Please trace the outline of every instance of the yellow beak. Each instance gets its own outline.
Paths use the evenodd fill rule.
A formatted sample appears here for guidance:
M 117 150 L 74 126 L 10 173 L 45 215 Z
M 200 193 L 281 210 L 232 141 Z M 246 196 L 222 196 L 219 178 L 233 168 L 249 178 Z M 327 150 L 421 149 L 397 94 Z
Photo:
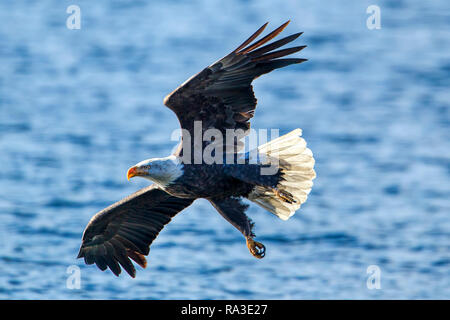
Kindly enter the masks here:
M 130 178 L 134 177 L 134 176 L 138 175 L 137 169 L 136 167 L 132 167 L 128 169 L 127 174 L 127 179 L 130 180 Z

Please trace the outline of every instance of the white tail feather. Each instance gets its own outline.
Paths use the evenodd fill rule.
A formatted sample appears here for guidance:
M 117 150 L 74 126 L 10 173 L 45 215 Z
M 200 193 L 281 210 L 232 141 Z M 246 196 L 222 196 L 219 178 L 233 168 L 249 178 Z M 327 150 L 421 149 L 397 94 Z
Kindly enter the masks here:
M 302 133 L 302 129 L 296 129 L 287 134 L 258 147 L 258 157 L 263 158 L 267 156 L 278 159 L 285 164 L 286 168 L 282 169 L 284 179 L 277 185 L 277 189 L 289 192 L 293 197 L 295 202 L 290 203 L 285 201 L 275 194 L 275 190 L 266 187 L 256 186 L 249 196 L 249 199 L 265 209 L 271 212 L 283 220 L 289 219 L 300 207 L 307 199 L 307 197 L 311 190 L 313 183 L 312 181 L 316 176 L 314 169 L 315 162 L 312 151 L 306 145 L 306 141 L 301 137 Z

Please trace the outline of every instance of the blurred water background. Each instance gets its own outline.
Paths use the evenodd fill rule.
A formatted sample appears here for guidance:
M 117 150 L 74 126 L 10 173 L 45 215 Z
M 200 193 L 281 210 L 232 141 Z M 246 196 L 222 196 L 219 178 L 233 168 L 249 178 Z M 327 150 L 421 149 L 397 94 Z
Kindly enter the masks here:
M 438 299 L 450 299 L 450 7 L 448 1 L 338 1 L 288 0 L 281 3 L 268 0 L 122 1 L 15 1 L 0 1 L 0 299 Z M 281 135 L 299 126 L 315 155 L 317 178 L 308 201 L 287 223 L 253 205 L 248 213 L 255 223 L 257 238 L 267 246 L 267 257 L 259 261 L 250 256 L 241 235 L 205 201 L 199 201 L 175 218 L 153 243 L 147 270 L 139 269 L 136 280 L 124 275 L 118 278 L 76 259 L 83 229 L 95 212 L 148 184 L 145 180 L 126 181 L 126 169 L 140 160 L 168 155 L 175 144 L 169 137 L 178 124 L 175 115 L 161 104 L 163 97 L 192 75 L 232 50 L 266 21 L 270 21 L 269 31 L 289 19 L 293 20 L 283 35 L 305 31 L 295 44 L 309 46 L 297 56 L 310 59 L 306 63 L 273 72 L 256 80 L 253 86 L 259 103 L 252 128 L 279 128 Z M 66 8 L 74 3 L 81 8 L 81 30 L 68 30 Z M 368 30 L 366 7 L 374 4 L 381 8 L 381 30 Z M 73 264 L 81 269 L 81 288 L 72 290 L 66 287 L 67 268 Z M 381 289 L 369 290 L 366 284 L 370 264 L 381 269 Z

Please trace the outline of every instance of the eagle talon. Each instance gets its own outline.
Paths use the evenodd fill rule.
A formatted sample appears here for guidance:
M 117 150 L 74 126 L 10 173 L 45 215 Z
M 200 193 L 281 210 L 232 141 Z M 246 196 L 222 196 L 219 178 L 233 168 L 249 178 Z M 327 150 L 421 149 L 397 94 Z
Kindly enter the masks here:
M 298 203 L 297 202 L 292 195 L 292 194 L 286 191 L 277 189 L 274 189 L 275 195 L 280 198 L 286 202 L 290 204 L 294 203 Z
M 248 249 L 253 256 L 259 259 L 263 258 L 265 255 L 265 247 L 262 243 L 255 241 L 251 238 L 247 238 L 246 240 Z

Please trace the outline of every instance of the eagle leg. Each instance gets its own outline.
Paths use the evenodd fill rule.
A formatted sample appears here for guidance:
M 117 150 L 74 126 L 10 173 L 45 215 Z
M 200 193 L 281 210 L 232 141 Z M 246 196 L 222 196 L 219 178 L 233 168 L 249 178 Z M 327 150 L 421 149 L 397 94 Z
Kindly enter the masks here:
M 252 255 L 256 258 L 260 259 L 264 257 L 265 255 L 265 250 L 266 252 L 265 246 L 261 243 L 254 240 L 250 237 L 247 237 L 246 239 L 246 243 L 249 250 Z
M 253 224 L 250 219 L 246 216 L 245 212 L 248 206 L 242 202 L 240 198 L 228 197 L 229 198 L 217 199 L 209 199 L 209 200 L 222 216 L 234 226 L 243 234 L 246 239 L 246 243 L 249 250 L 251 254 L 255 257 L 259 259 L 263 258 L 265 255 L 265 247 L 262 243 L 258 242 L 253 239 L 255 236 L 253 232 L 252 233 Z

